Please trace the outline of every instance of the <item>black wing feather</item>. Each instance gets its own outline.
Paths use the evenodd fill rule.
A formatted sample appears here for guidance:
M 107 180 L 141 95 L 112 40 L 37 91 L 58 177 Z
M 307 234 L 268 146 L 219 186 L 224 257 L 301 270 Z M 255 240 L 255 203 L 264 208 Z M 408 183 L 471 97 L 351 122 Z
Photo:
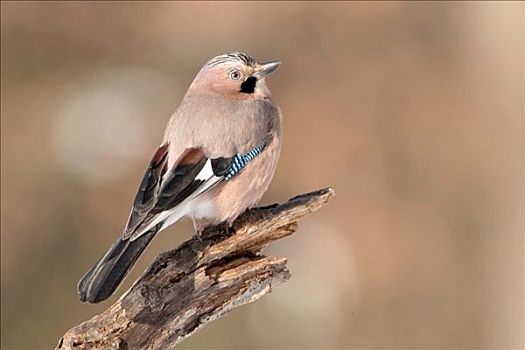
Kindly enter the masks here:
M 166 170 L 168 154 L 168 144 L 160 146 L 152 158 L 144 176 L 134 201 L 133 207 L 123 236 L 126 237 L 130 234 L 135 231 L 149 211 L 154 207 L 160 186 L 162 177 Z
M 223 158 L 225 157 L 219 157 L 221 158 L 212 159 L 211 162 L 212 168 L 214 175 L 219 176 L 224 176 L 230 172 L 231 166 L 233 158 L 234 157 Z
M 125 238 L 134 236 L 152 222 L 158 214 L 171 209 L 179 204 L 196 190 L 204 181 L 196 178 L 208 160 L 200 148 L 189 148 L 182 154 L 171 169 L 167 173 L 167 145 L 160 148 L 153 158 L 144 177 L 136 197 L 129 221 L 124 234 Z
M 207 160 L 205 157 L 194 163 L 182 164 L 171 170 L 172 173 L 166 181 L 162 191 L 159 196 L 155 207 L 151 210 L 151 214 L 154 214 L 171 209 L 180 203 L 198 188 L 204 181 L 195 179 L 204 166 Z

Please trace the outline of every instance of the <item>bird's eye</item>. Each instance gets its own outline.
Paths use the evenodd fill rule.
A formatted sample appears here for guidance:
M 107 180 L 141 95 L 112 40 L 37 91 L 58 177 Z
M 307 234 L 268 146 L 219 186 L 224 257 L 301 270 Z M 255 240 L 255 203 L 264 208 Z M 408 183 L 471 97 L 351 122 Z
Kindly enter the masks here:
M 234 70 L 230 72 L 229 76 L 231 80 L 238 80 L 240 79 L 242 75 L 240 71 L 238 70 Z

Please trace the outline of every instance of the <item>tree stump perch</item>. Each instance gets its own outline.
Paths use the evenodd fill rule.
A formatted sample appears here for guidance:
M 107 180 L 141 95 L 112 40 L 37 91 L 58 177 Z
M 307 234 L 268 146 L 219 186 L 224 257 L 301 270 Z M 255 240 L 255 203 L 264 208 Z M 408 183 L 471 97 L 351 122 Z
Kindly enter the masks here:
M 260 251 L 271 242 L 293 234 L 298 227 L 297 220 L 321 207 L 335 194 L 332 188 L 326 188 L 321 190 L 297 196 L 282 204 L 252 209 L 241 215 L 233 224 L 233 229 L 226 230 L 224 226 L 207 227 L 200 238 L 194 237 L 173 250 L 160 254 L 146 271 L 118 301 L 100 314 L 72 328 L 60 339 L 56 349 L 171 349 L 208 323 L 221 317 L 236 307 L 255 301 L 271 291 L 273 287 L 288 280 L 291 276 L 286 266 L 287 258 L 260 255 Z

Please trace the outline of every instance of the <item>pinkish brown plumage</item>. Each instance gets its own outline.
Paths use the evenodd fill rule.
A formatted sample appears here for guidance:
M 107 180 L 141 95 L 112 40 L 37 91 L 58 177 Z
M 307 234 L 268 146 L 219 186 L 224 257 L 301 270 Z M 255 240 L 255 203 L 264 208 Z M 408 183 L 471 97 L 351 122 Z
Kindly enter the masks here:
M 169 121 L 161 145 L 154 155 L 141 184 L 123 234 L 101 259 L 79 282 L 78 289 L 81 300 L 95 303 L 106 299 L 113 293 L 136 260 L 156 233 L 185 216 L 191 217 L 198 233 L 207 225 L 225 222 L 230 225 L 242 212 L 256 204 L 266 191 L 274 174 L 281 146 L 281 114 L 279 108 L 272 100 L 265 78 L 277 69 L 279 62 L 260 64 L 250 57 L 241 53 L 232 53 L 214 57 L 200 70 L 177 109 Z

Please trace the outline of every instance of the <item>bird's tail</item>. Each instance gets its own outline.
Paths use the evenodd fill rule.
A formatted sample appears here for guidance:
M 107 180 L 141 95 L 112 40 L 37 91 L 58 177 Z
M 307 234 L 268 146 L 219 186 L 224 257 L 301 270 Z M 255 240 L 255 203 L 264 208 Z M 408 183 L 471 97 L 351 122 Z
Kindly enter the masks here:
M 159 225 L 146 232 L 134 240 L 128 239 L 124 240 L 120 238 L 110 248 L 102 258 L 82 277 L 77 286 L 81 302 L 98 303 L 106 299 L 112 295 L 135 262 L 158 231 Z

